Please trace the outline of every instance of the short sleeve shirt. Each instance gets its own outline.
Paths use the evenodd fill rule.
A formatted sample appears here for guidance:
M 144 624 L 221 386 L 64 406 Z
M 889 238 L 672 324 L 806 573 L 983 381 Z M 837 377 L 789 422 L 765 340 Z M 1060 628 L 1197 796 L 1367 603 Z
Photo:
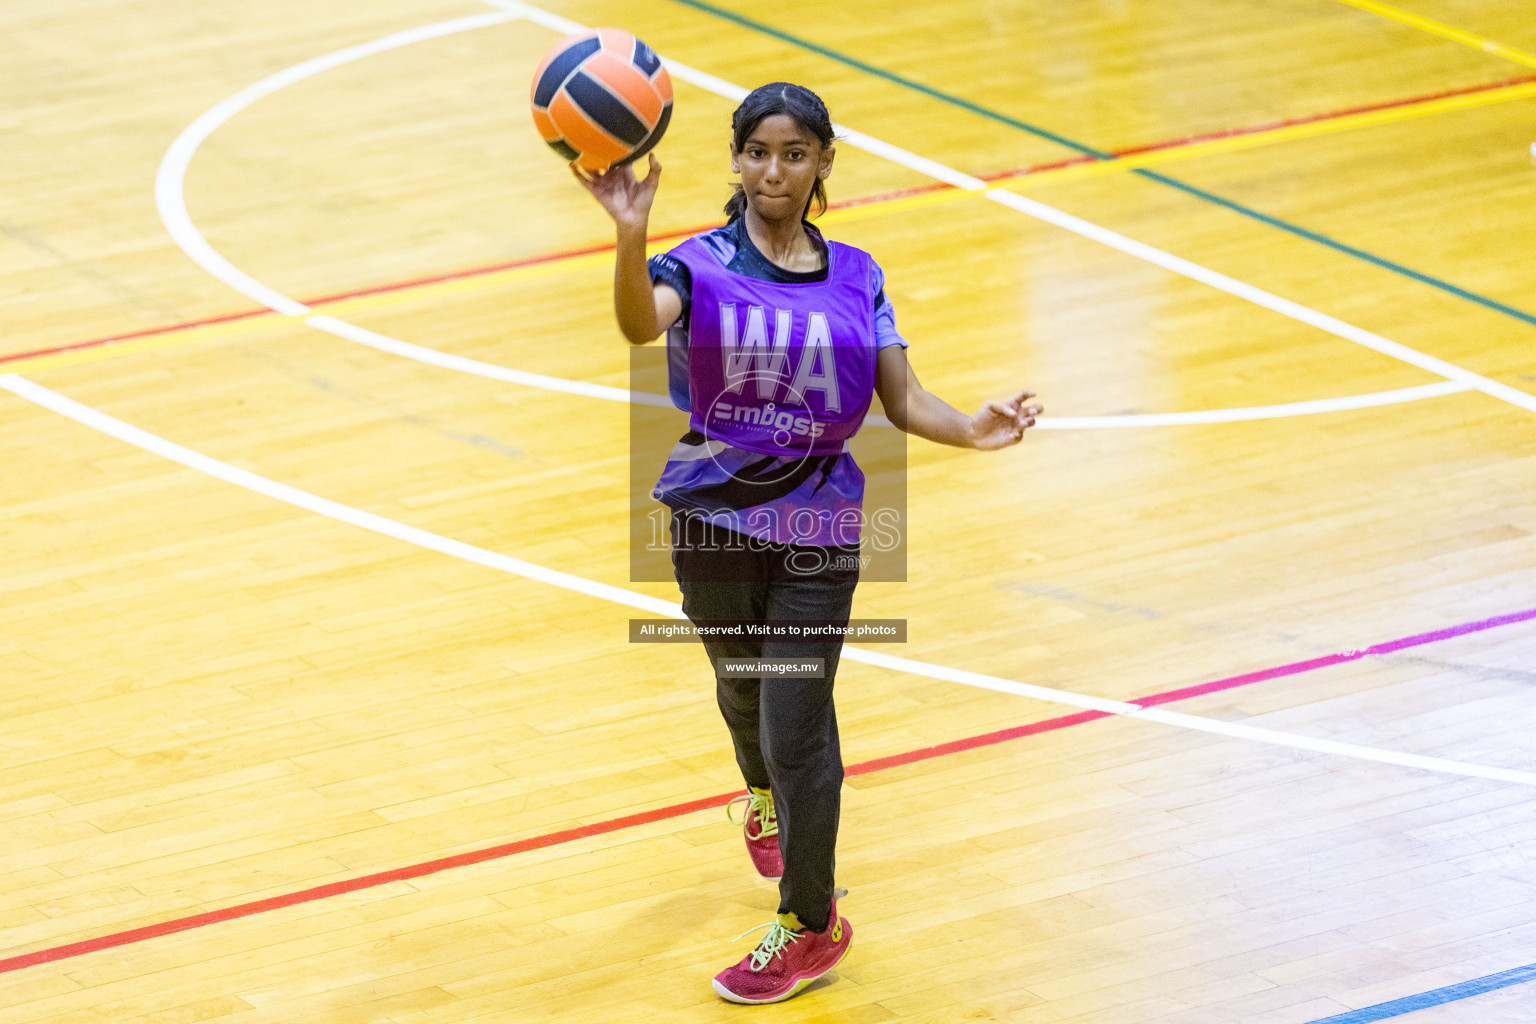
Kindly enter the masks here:
M 858 544 L 858 530 L 828 529 L 825 524 L 862 499 L 864 478 L 848 451 L 812 459 L 769 459 L 773 462 L 797 463 L 777 487 L 763 487 L 763 478 L 776 478 L 777 465 L 765 465 L 765 456 L 726 445 L 692 429 L 675 446 L 652 496 L 672 508 L 689 511 L 728 529 L 774 542 L 837 546 Z M 715 260 L 728 271 L 776 283 L 805 283 L 827 280 L 828 268 L 803 273 L 788 271 L 769 261 L 753 244 L 742 220 L 695 237 Z M 658 254 L 648 261 L 652 282 L 672 286 L 682 301 L 682 311 L 668 333 L 668 345 L 687 348 L 693 277 L 685 263 L 670 255 Z M 883 291 L 883 272 L 875 265 L 872 276 L 875 348 L 908 344 L 897 332 L 894 311 Z M 824 525 L 814 533 L 804 534 L 788 524 L 814 521 Z M 805 225 L 814 243 L 825 249 L 825 243 L 817 228 Z M 795 514 L 809 508 L 811 517 Z
M 804 273 L 785 270 L 767 259 L 752 242 L 743 221 L 739 220 L 707 233 L 702 238 L 727 269 L 751 277 L 779 283 L 815 282 L 827 279 L 827 268 Z M 653 283 L 671 286 L 682 300 L 682 311 L 674 326 L 687 330 L 691 308 L 691 276 L 686 266 L 670 255 L 658 254 L 650 258 L 648 269 Z M 894 311 L 883 291 L 883 272 L 876 265 L 874 306 L 877 348 L 892 344 L 908 345 L 897 331 Z M 824 245 L 819 230 L 807 222 L 806 227 L 814 242 Z

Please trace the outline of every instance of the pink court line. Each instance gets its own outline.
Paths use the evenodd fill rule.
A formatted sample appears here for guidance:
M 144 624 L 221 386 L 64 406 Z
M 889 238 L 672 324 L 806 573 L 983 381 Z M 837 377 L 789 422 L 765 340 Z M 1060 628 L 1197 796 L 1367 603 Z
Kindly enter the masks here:
M 1462 88 L 1238 128 L 1220 130 L 1109 152 L 1112 159 L 1165 150 L 1217 139 L 1256 134 L 1272 130 L 1489 91 L 1535 81 L 1536 77 L 1524 76 L 1493 83 Z M 394 292 L 609 251 L 615 247 L 610 243 L 343 292 L 305 300 L 304 305 L 313 307 L 344 300 Z M 0 365 L 217 324 L 277 314 L 271 309 L 258 309 L 179 323 L 43 349 L 0 355 Z M 831 203 L 828 210 L 848 209 L 876 204 L 910 196 L 954 190 L 956 186 L 940 182 Z M 978 175 L 981 180 L 993 182 L 1025 178 L 1035 174 L 1081 164 L 1101 162 L 1101 158 L 1088 154 L 1047 163 Z M 652 242 L 695 234 L 718 225 L 710 224 L 651 236 Z
M 743 792 L 735 790 L 477 850 L 80 941 L 0 960 L 1 974 L 289 907 L 563 844 L 718 807 Z M 1294 675 L 1535 619 L 1536 607 L 1398 639 L 1363 648 L 1302 661 L 1135 699 L 1132 703 L 1149 707 Z M 862 775 L 1053 731 L 1113 716 L 1108 712 L 1084 711 L 939 744 L 846 766 L 845 776 Z

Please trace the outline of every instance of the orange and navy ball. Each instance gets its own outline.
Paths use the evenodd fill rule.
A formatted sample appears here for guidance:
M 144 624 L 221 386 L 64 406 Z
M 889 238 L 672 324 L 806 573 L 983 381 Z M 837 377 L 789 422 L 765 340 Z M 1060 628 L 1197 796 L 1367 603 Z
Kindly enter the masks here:
M 603 171 L 611 166 L 625 164 L 647 154 L 663 136 L 671 117 L 673 96 L 670 78 L 655 51 L 626 31 L 602 27 L 565 37 L 546 54 L 535 76 L 532 91 L 533 120 L 545 141 L 562 157 L 589 171 Z

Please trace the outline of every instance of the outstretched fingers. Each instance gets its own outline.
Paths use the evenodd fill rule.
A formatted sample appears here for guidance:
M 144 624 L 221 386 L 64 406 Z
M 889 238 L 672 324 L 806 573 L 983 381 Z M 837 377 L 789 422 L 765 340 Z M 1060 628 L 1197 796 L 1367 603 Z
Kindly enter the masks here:
M 569 164 L 570 171 L 579 183 L 588 191 L 596 194 L 595 178 L 592 174 L 579 167 L 577 163 L 573 162 Z
M 1036 393 L 1027 389 L 1022 391 L 1012 399 L 1008 400 L 1008 404 L 1015 410 L 1019 409 L 1026 400 L 1036 397 Z
M 1021 441 L 1026 430 L 1035 425 L 1036 419 L 1043 411 L 1043 405 L 1037 403 L 1026 405 L 1026 401 L 1035 397 L 1035 392 L 1025 389 L 1011 399 L 986 401 L 976 419 L 976 427 L 985 439 L 977 446 L 986 449 L 993 449 L 1010 446 Z M 990 424 L 983 428 L 983 422 L 989 420 Z
M 653 152 L 649 157 L 647 176 L 643 179 L 638 179 L 634 176 L 633 165 L 625 166 L 629 173 L 628 183 L 637 198 L 643 197 L 648 201 L 654 196 L 659 186 L 659 179 L 662 168 Z
M 1043 404 L 1037 403 L 1027 405 L 1023 404 L 1028 400 L 1036 397 L 1036 392 L 1025 389 L 1007 403 L 1010 409 L 1016 414 L 1017 420 L 1023 427 L 1034 426 L 1035 418 L 1043 412 Z

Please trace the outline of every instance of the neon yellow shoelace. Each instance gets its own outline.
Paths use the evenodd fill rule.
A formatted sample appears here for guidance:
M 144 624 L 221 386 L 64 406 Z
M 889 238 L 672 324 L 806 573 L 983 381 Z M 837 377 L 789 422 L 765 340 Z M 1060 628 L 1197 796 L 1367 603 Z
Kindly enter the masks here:
M 770 929 L 751 954 L 751 970 L 760 971 L 776 956 L 782 955 L 784 949 L 791 943 L 797 941 L 802 935 L 784 927 L 776 920 L 751 928 L 735 938 L 738 940 L 762 928 Z
M 735 825 L 744 825 L 756 810 L 760 830 L 757 836 L 750 835 L 746 837 L 753 840 L 778 835 L 778 829 L 775 809 L 772 797 L 750 792 L 729 802 L 726 809 L 728 820 Z M 745 806 L 742 819 L 738 821 L 731 812 L 738 802 L 744 802 Z

